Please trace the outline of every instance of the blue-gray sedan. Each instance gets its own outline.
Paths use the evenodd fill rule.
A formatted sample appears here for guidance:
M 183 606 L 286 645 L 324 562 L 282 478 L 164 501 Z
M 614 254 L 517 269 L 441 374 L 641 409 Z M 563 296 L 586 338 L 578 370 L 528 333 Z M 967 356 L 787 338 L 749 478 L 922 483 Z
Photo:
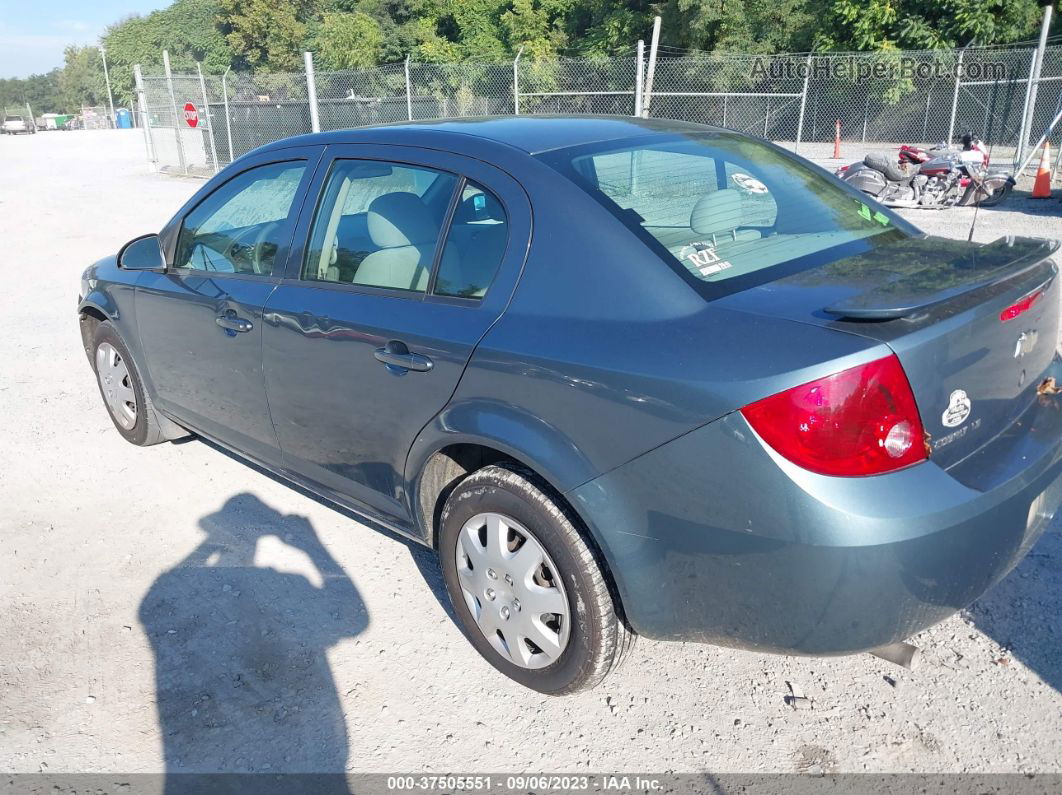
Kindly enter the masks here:
M 1031 547 L 1062 501 L 1062 364 L 1056 352 L 1062 297 L 1054 242 L 1010 237 L 985 246 L 931 237 L 805 161 L 767 142 L 700 125 L 606 117 L 515 117 L 394 125 L 278 140 L 241 158 L 204 185 L 161 232 L 137 239 L 85 271 L 78 305 L 83 341 L 114 425 L 139 446 L 197 433 L 307 489 L 437 550 L 455 613 L 473 646 L 504 674 L 542 692 L 560 694 L 595 685 L 618 663 L 637 634 L 796 654 L 848 654 L 894 643 L 954 613 L 1006 574 Z

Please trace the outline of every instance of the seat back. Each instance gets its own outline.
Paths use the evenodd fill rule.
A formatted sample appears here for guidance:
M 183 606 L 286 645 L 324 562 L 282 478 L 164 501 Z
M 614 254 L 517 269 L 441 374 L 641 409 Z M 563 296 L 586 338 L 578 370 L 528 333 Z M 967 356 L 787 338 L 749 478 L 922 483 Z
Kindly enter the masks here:
M 400 289 L 425 290 L 440 229 L 428 207 L 418 195 L 406 192 L 394 192 L 379 196 L 370 203 L 367 214 L 367 226 L 370 239 L 379 250 L 370 254 L 359 264 L 353 283 Z
M 711 236 L 714 245 L 728 242 L 759 239 L 762 235 L 758 230 L 739 228 L 744 217 L 742 193 L 729 187 L 705 195 L 698 200 L 691 213 L 690 226 L 695 233 Z

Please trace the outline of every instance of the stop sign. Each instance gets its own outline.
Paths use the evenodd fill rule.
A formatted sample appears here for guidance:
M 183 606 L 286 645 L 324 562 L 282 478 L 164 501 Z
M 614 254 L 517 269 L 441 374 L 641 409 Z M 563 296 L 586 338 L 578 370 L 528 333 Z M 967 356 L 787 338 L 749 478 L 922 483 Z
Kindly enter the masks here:
M 195 128 L 198 124 L 199 119 L 197 110 L 194 104 L 189 102 L 184 105 L 184 118 L 189 127 Z

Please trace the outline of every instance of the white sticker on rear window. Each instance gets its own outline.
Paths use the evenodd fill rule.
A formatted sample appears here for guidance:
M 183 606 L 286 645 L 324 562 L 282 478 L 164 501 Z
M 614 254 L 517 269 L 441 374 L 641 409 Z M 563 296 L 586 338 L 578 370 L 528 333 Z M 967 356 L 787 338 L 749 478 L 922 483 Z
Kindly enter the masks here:
M 732 267 L 732 263 L 720 258 L 713 245 L 707 242 L 695 242 L 687 245 L 682 248 L 679 255 L 680 259 L 687 263 L 689 267 L 703 277 L 709 277 Z
M 742 173 L 736 173 L 732 175 L 732 179 L 738 187 L 750 193 L 759 194 L 764 194 L 768 193 L 768 188 L 763 182 L 749 175 Z

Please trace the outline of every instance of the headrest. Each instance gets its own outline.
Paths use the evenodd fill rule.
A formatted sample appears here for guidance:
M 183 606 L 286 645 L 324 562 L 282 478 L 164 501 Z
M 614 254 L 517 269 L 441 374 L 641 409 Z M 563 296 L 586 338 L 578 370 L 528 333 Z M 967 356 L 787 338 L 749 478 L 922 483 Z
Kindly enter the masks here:
M 499 200 L 489 193 L 480 193 L 469 199 L 462 201 L 458 207 L 454 220 L 458 223 L 466 223 L 484 220 L 495 220 L 502 221 L 506 220 L 505 212 Z
M 405 192 L 395 192 L 379 196 L 370 203 L 367 213 L 368 232 L 373 243 L 382 248 L 391 248 L 435 242 L 439 231 L 426 204 L 416 194 Z
M 691 214 L 690 225 L 694 231 L 701 234 L 712 235 L 734 230 L 740 226 L 743 218 L 741 193 L 737 189 L 726 188 L 704 195 L 695 205 Z

